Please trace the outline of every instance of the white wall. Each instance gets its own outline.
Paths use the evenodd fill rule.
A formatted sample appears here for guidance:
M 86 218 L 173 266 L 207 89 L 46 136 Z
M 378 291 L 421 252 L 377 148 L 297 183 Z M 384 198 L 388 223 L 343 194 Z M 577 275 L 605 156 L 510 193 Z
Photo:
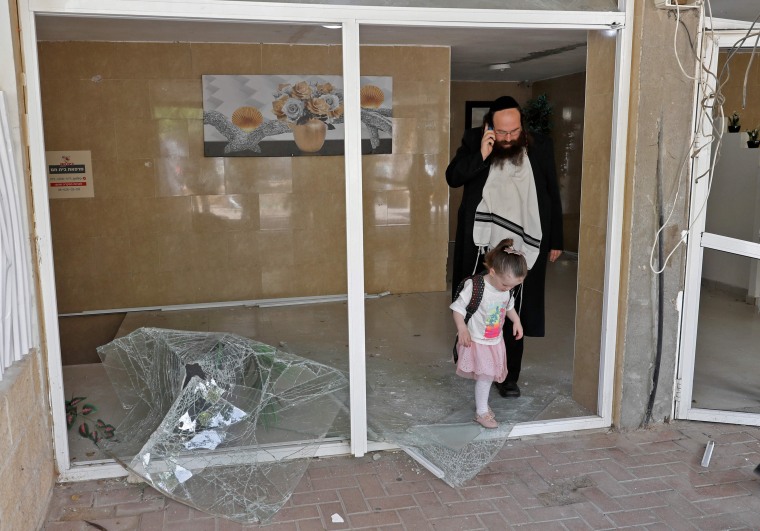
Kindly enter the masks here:
M 715 171 L 706 213 L 706 231 L 717 234 L 754 242 L 758 242 L 757 226 L 760 215 L 760 204 L 758 204 L 758 189 L 760 181 L 760 149 L 747 149 L 746 144 L 746 135 L 742 133 L 725 133 Z M 751 296 L 754 288 L 750 289 L 750 279 L 754 272 L 752 266 L 753 259 L 706 249 L 703 264 L 703 278 L 747 290 Z
M 19 37 L 16 33 L 18 21 L 15 17 L 15 2 L 11 2 L 0 8 L 0 93 L 5 107 L 12 154 L 12 170 L 9 175 L 6 167 L 2 174 L 4 195 L 2 208 L 10 208 L 10 215 L 17 225 L 12 234 L 11 242 L 4 242 L 11 255 L 6 255 L 5 277 L 0 276 L 0 280 L 16 282 L 18 301 L 7 295 L 11 290 L 6 290 L 0 305 L 9 303 L 16 313 L 12 317 L 17 323 L 23 320 L 24 325 L 12 327 L 19 336 L 10 342 L 16 347 L 4 353 L 3 369 L 10 359 L 18 359 L 28 353 L 28 348 L 36 348 L 41 344 L 34 296 L 31 224 L 28 216 L 30 195 L 29 186 L 25 178 L 24 167 L 24 146 L 22 130 L 23 109 L 19 109 L 18 58 Z M 8 140 L 8 135 L 3 134 L 3 150 Z M 15 210 L 7 205 L 16 205 Z M 8 335 L 4 340 L 7 344 Z
M 22 168 L 21 135 L 18 104 L 18 96 L 16 84 L 16 68 L 14 60 L 12 36 L 12 26 L 9 9 L 0 9 L 0 90 L 6 94 L 6 104 L 9 110 L 11 131 L 17 175 L 23 175 L 21 172 Z

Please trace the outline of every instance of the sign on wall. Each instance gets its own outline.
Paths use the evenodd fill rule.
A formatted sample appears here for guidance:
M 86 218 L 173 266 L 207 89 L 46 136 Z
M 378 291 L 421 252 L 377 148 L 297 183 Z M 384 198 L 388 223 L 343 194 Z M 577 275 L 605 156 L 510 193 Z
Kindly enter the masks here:
M 208 157 L 254 156 L 342 155 L 344 150 L 344 108 L 342 76 L 293 75 L 202 75 L 204 120 L 204 155 Z M 392 153 L 392 76 L 365 76 L 360 79 L 361 91 L 362 153 L 374 153 Z
M 50 199 L 77 198 L 94 198 L 93 175 L 91 157 L 91 151 L 47 151 L 46 156 L 48 183 L 48 195 Z

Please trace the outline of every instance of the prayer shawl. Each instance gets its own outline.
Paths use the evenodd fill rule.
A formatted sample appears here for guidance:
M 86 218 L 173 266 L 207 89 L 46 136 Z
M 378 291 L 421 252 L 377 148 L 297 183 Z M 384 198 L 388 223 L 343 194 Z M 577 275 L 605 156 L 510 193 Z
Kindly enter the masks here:
M 528 156 L 524 153 L 520 164 L 516 165 L 508 159 L 500 169 L 499 164 L 492 164 L 482 194 L 482 199 L 476 210 L 473 232 L 473 239 L 481 254 L 485 248 L 494 248 L 502 239 L 509 238 L 514 240 L 514 249 L 522 252 L 525 256 L 529 269 L 533 267 L 539 253 L 542 234 L 534 176 Z

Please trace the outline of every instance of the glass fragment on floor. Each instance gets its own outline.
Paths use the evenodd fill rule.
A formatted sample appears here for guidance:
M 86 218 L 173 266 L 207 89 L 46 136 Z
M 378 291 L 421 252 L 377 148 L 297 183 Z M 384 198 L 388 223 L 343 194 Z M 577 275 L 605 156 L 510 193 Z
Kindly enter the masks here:
M 103 440 L 100 447 L 125 467 L 168 496 L 205 512 L 245 523 L 266 523 L 286 502 L 299 483 L 318 447 L 347 401 L 348 380 L 341 371 L 282 351 L 268 345 L 232 334 L 176 331 L 153 328 L 142 328 L 97 349 L 99 356 L 128 416 L 117 428 L 118 439 Z

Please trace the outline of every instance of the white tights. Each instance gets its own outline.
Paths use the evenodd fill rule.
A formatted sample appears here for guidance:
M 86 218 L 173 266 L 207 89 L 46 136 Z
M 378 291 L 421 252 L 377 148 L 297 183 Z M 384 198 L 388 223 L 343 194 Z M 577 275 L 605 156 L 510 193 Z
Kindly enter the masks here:
M 478 376 L 475 385 L 475 395 L 476 411 L 477 415 L 482 415 L 488 412 L 488 402 L 490 390 L 493 381 L 493 377 L 483 376 Z

